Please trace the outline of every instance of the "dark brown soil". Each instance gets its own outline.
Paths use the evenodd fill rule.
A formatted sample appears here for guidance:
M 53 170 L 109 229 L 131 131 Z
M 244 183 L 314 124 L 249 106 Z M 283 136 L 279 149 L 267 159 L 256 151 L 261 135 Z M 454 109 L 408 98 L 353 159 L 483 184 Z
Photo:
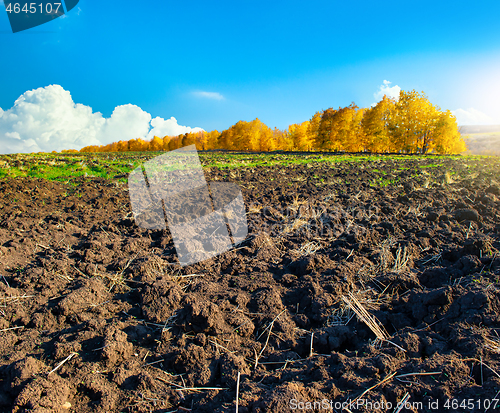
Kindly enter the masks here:
M 207 181 L 235 181 L 242 190 L 248 213 L 249 237 L 236 248 L 210 260 L 184 268 L 179 267 L 169 230 L 146 230 L 137 227 L 132 219 L 126 186 L 116 181 L 82 179 L 65 184 L 41 180 L 7 179 L 0 182 L 0 411 L 68 412 L 234 412 L 239 372 L 239 412 L 284 412 L 297 410 L 342 412 L 341 403 L 356 400 L 349 411 L 393 411 L 407 393 L 409 406 L 400 411 L 485 411 L 484 399 L 498 398 L 500 389 L 500 269 L 499 162 L 491 158 L 465 162 L 442 158 L 418 159 L 409 157 L 399 161 L 324 163 L 228 170 L 206 169 Z M 352 310 L 365 308 L 375 325 L 370 326 Z M 450 403 L 473 399 L 473 409 Z M 421 168 L 436 162 L 440 167 Z

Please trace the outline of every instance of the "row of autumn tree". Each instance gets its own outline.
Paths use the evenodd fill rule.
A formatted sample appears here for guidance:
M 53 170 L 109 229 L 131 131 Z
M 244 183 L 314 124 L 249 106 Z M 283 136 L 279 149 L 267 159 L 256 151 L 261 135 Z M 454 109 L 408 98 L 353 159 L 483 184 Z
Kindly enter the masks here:
M 294 151 L 331 151 L 393 153 L 439 153 L 443 154 L 460 153 L 467 149 L 464 141 L 459 132 L 456 120 L 449 110 L 444 111 L 430 102 L 423 92 L 421 94 L 413 90 L 409 92 L 401 91 L 398 100 L 385 97 L 372 108 L 359 108 L 353 103 L 349 106 L 337 109 L 330 108 L 314 114 L 310 120 L 299 124 L 290 125 L 287 130 L 271 129 L 258 119 L 249 122 L 241 121 L 224 131 L 189 133 L 173 137 L 155 137 L 150 141 L 139 139 L 115 142 L 104 146 L 90 146 L 83 148 L 80 152 L 153 151 L 168 151 L 194 144 L 198 150 L 220 149 L 246 151 L 271 151 L 275 150 Z

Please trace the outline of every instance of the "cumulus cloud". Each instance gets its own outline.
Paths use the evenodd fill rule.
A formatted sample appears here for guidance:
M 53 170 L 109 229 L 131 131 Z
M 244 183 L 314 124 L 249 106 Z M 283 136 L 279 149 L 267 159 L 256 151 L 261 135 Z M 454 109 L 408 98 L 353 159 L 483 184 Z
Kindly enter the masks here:
M 384 80 L 382 85 L 380 86 L 378 91 L 373 95 L 376 100 L 377 101 L 371 105 L 373 106 L 377 104 L 381 99 L 382 101 L 383 96 L 386 95 L 390 98 L 398 99 L 400 94 L 401 88 L 397 85 L 391 87 L 390 84 L 393 83 L 387 80 Z
M 460 108 L 456 110 L 450 112 L 456 117 L 458 125 L 469 125 L 490 124 L 497 123 L 490 117 L 482 112 L 478 110 L 473 108 L 463 109 Z
M 224 98 L 220 93 L 216 92 L 198 91 L 193 92 L 193 93 L 196 97 L 203 98 L 211 99 L 216 100 L 223 100 Z
M 116 107 L 109 118 L 104 118 L 100 112 L 93 112 L 91 107 L 74 102 L 69 91 L 64 90 L 60 85 L 51 85 L 46 87 L 24 92 L 15 102 L 12 108 L 4 111 L 0 107 L 0 153 L 32 152 L 71 149 L 79 149 L 85 146 L 107 144 L 115 141 L 142 138 L 150 139 L 154 136 L 176 135 L 192 131 L 199 131 L 203 129 L 178 125 L 177 120 L 173 117 L 167 120 L 157 117 L 152 120 L 151 115 L 135 105 L 129 104 Z
M 65 149 L 93 144 L 99 144 L 98 135 L 105 122 L 100 113 L 93 113 L 90 107 L 74 103 L 69 92 L 57 85 L 53 85 L 26 92 L 17 99 L 12 108 L 3 112 L 0 121 L 0 153 L 40 151 L 47 151 Z
M 146 136 L 150 129 L 149 124 L 151 119 L 151 115 L 135 105 L 127 104 L 115 108 L 110 118 L 106 119 L 105 123 L 98 133 L 98 140 L 104 143 L 109 143 L 115 141 L 119 136 L 119 140 L 128 140 Z
M 198 127 L 194 128 L 178 125 L 176 118 L 172 117 L 166 120 L 160 117 L 155 117 L 150 123 L 152 128 L 147 135 L 147 139 L 151 139 L 155 136 L 163 137 L 166 136 L 175 136 L 186 133 L 191 132 L 198 132 L 204 130 Z

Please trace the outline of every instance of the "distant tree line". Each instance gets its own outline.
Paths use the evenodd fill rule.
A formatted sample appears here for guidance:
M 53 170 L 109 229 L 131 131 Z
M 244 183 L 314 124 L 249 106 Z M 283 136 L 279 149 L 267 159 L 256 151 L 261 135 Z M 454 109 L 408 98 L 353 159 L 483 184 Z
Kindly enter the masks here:
M 220 149 L 246 151 L 272 151 L 276 150 L 295 151 L 331 151 L 393 153 L 413 153 L 418 154 L 433 153 L 446 154 L 461 153 L 467 149 L 464 141 L 459 132 L 456 119 L 449 110 L 443 111 L 437 106 L 430 103 L 426 95 L 415 91 L 406 92 L 402 90 L 397 100 L 384 96 L 382 100 L 370 108 L 359 108 L 353 103 L 347 107 L 331 108 L 315 113 L 310 120 L 299 124 L 292 124 L 285 130 L 271 129 L 258 119 L 248 122 L 242 120 L 223 132 L 216 131 L 188 133 L 177 136 L 154 137 L 150 142 L 140 139 L 115 142 L 107 145 L 83 147 L 79 152 L 171 151 L 194 143 L 198 150 Z

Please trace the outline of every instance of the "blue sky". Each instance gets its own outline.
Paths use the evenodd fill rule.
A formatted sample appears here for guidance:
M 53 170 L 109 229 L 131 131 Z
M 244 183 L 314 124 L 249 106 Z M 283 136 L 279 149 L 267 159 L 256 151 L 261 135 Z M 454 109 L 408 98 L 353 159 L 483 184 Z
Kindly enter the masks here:
M 378 1 L 341 2 L 337 1 L 188 1 L 138 1 L 102 2 L 82 0 L 66 16 L 22 32 L 12 33 L 6 13 L 0 4 L 0 50 L 3 63 L 0 68 L 0 153 L 78 147 L 91 143 L 107 143 L 119 137 L 128 138 L 133 134 L 150 137 L 150 132 L 182 132 L 195 128 L 224 130 L 240 120 L 249 121 L 257 117 L 269 126 L 281 128 L 307 120 L 318 110 L 349 105 L 353 100 L 359 107 L 367 107 L 377 101 L 381 87 L 390 94 L 400 89 L 424 91 L 432 102 L 455 113 L 460 124 L 500 124 L 500 2 Z

